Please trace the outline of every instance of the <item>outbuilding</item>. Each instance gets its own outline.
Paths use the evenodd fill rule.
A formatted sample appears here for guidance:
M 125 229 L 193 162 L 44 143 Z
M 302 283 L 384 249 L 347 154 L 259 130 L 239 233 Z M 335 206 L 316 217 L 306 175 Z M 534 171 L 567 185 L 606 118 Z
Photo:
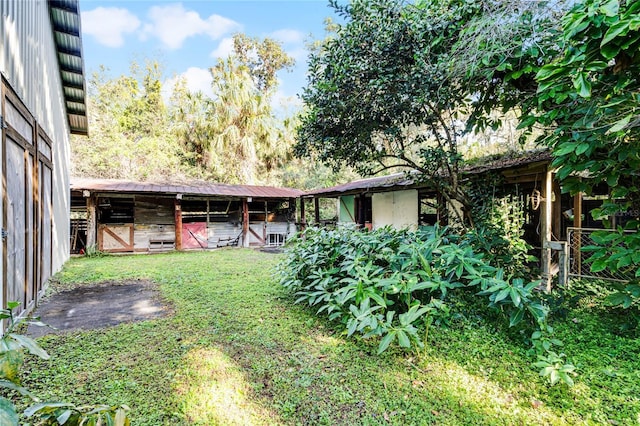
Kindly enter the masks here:
M 69 179 L 68 170 L 70 147 L 70 134 L 87 134 L 87 127 L 84 72 L 78 0 L 32 0 L 28 1 L 0 0 L 0 31 L 2 38 L 0 45 L 0 126 L 2 141 L 0 156 L 3 183 L 0 192 L 0 225 L 2 233 L 0 275 L 2 282 L 0 305 L 5 308 L 9 301 L 20 303 L 15 313 L 24 313 L 33 307 L 42 293 L 49 277 L 60 269 L 69 256 Z
M 113 253 L 151 252 L 173 250 L 208 249 L 226 246 L 264 246 L 275 247 L 280 246 L 296 232 L 296 200 L 304 193 L 296 189 L 246 185 L 229 185 L 204 182 L 185 184 L 170 184 L 113 180 L 74 179 L 71 188 L 72 215 L 70 240 L 72 253 L 85 253 L 90 250 Z

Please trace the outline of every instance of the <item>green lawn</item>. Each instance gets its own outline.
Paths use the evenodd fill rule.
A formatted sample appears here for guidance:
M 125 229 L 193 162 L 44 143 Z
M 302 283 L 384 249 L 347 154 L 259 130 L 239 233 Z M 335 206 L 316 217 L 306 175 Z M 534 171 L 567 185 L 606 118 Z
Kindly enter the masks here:
M 580 374 L 572 389 L 560 384 L 550 389 L 529 365 L 531 360 L 519 335 L 504 329 L 498 322 L 484 321 L 474 310 L 464 311 L 448 327 L 431 330 L 428 349 L 418 354 L 390 350 L 376 357 L 377 342 L 346 338 L 324 318 L 316 318 L 312 311 L 292 303 L 294 298 L 277 285 L 270 274 L 279 256 L 241 248 L 204 252 L 71 259 L 59 276 L 55 289 L 110 280 L 145 278 L 158 282 L 162 295 L 175 311 L 167 318 L 99 330 L 44 337 L 38 340 L 52 356 L 48 362 L 29 358 L 23 383 L 38 396 L 79 403 L 129 404 L 133 425 L 399 424 L 425 424 L 638 424 L 640 420 L 640 343 L 633 332 L 617 333 L 620 320 L 585 296 L 567 311 L 565 319 L 554 324 Z

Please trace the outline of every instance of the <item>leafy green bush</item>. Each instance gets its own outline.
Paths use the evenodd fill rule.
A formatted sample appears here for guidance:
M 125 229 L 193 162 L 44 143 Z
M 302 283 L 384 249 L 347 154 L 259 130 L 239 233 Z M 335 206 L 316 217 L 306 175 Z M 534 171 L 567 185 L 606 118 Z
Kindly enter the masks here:
M 16 391 L 23 396 L 29 397 L 35 404 L 26 409 L 24 413 L 25 417 L 38 420 L 38 425 L 45 426 L 61 425 L 72 426 L 80 425 L 93 426 L 101 425 L 126 426 L 130 424 L 127 414 L 129 408 L 125 406 L 113 407 L 103 405 L 78 407 L 72 404 L 60 402 L 43 402 L 21 385 L 20 370 L 23 364 L 25 351 L 43 359 L 49 359 L 47 352 L 32 339 L 16 332 L 20 327 L 29 324 L 41 326 L 47 326 L 37 319 L 25 318 L 16 318 L 12 311 L 19 306 L 19 302 L 8 302 L 8 308 L 0 310 L 0 320 L 8 320 L 8 326 L 0 341 L 0 388 Z M 4 396 L 0 396 L 0 426 L 19 426 L 19 415 L 10 399 Z
M 640 232 L 638 232 L 639 223 L 634 220 L 627 224 L 629 229 L 636 232 L 630 232 L 620 227 L 615 230 L 605 230 L 593 232 L 591 237 L 595 244 L 583 247 L 582 251 L 593 253 L 586 261 L 591 263 L 591 272 L 599 272 L 606 269 L 614 273 L 619 272 L 632 278 L 626 283 L 613 283 L 615 291 L 607 297 L 607 302 L 612 306 L 620 306 L 625 309 L 640 305 L 640 250 Z
M 378 353 L 383 353 L 393 342 L 404 348 L 424 348 L 429 326 L 446 321 L 452 311 L 447 301 L 458 291 L 471 292 L 488 297 L 490 307 L 504 314 L 509 320 L 509 326 L 517 326 L 526 317 L 536 330 L 548 330 L 546 324 L 548 309 L 533 292 L 539 282 L 526 283 L 520 278 L 509 279 L 504 277 L 504 271 L 493 267 L 474 251 L 469 241 L 449 234 L 447 229 L 436 226 L 413 231 L 397 230 L 387 227 L 371 232 L 363 232 L 345 226 L 336 229 L 308 228 L 289 243 L 283 259 L 277 267 L 280 283 L 295 294 L 297 303 L 303 302 L 343 324 L 348 336 L 358 333 L 366 338 L 379 337 Z M 547 357 L 551 347 L 540 346 L 539 352 L 534 345 L 534 354 Z
M 533 249 L 524 239 L 525 219 L 525 199 L 521 191 L 516 187 L 504 185 L 504 178 L 499 175 L 490 175 L 480 178 L 473 179 L 468 186 L 468 195 L 471 200 L 471 214 L 474 226 L 465 233 L 464 238 L 473 246 L 475 251 L 484 254 L 484 259 L 493 266 L 504 269 L 507 276 L 524 278 L 533 274 L 531 266 L 538 260 L 528 253 Z

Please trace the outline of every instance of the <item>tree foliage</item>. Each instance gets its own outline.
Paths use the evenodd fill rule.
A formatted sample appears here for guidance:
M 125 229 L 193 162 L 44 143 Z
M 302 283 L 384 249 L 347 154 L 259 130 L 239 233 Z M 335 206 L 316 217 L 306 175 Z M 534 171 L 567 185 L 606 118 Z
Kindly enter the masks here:
M 283 50 L 281 44 L 277 41 L 268 37 L 261 40 L 256 37 L 250 37 L 242 33 L 234 34 L 233 40 L 234 44 L 234 53 L 238 61 L 247 67 L 252 78 L 257 88 L 262 92 L 268 92 L 276 87 L 278 83 L 276 73 L 282 70 L 290 70 L 295 64 L 295 60 Z
M 178 79 L 173 88 L 163 88 L 161 68 L 157 62 L 150 61 L 143 68 L 133 62 L 130 74 L 109 79 L 104 68 L 89 81 L 89 105 L 90 137 L 74 137 L 72 146 L 73 154 L 73 174 L 77 176 L 161 181 L 174 180 L 206 179 L 226 183 L 256 184 L 261 183 L 280 185 L 293 143 L 291 130 L 285 123 L 291 119 L 276 116 L 271 105 L 278 83 L 276 73 L 293 66 L 293 60 L 276 40 L 253 38 L 237 33 L 234 37 L 234 53 L 227 58 L 219 60 L 211 69 L 213 97 L 189 90 L 184 79 Z M 166 92 L 172 95 L 165 104 Z
M 628 308 L 640 297 L 640 212 L 640 138 L 640 1 L 586 0 L 576 6 L 563 18 L 562 39 L 564 46 L 562 53 L 539 70 L 537 77 L 539 85 L 537 97 L 539 114 L 527 120 L 542 123 L 547 129 L 543 141 L 552 149 L 555 159 L 551 165 L 558 168 L 557 176 L 563 181 L 564 187 L 572 193 L 583 192 L 589 194 L 598 186 L 603 185 L 609 188 L 609 198 L 593 215 L 605 218 L 620 215 L 629 216 L 624 231 L 620 226 L 614 233 L 599 232 L 592 235 L 598 246 L 590 247 L 592 270 L 635 270 L 635 278 L 611 295 L 610 303 Z
M 168 121 L 167 112 L 161 94 L 161 76 L 160 67 L 157 62 L 150 62 L 142 69 L 134 62 L 131 68 L 131 74 L 109 79 L 104 68 L 93 75 L 89 82 L 89 94 L 88 105 L 90 133 L 88 137 L 75 136 L 72 143 L 72 175 L 100 178 L 124 178 L 140 180 L 159 179 L 189 174 L 187 168 L 183 166 L 182 151 L 168 130 Z
M 312 53 L 309 63 L 309 82 L 302 96 L 309 109 L 303 118 L 298 134 L 297 154 L 301 156 L 317 153 L 322 160 L 336 167 L 346 164 L 357 167 L 366 175 L 392 168 L 416 170 L 450 201 L 455 200 L 468 207 L 469 200 L 460 181 L 460 170 L 463 164 L 461 149 L 465 134 L 476 128 L 496 127 L 500 120 L 491 115 L 501 102 L 509 110 L 522 92 L 536 93 L 532 83 L 536 67 L 522 68 L 530 56 L 540 54 L 532 37 L 533 29 L 550 20 L 550 14 L 536 15 L 543 7 L 534 2 L 515 2 L 521 6 L 487 7 L 486 2 L 434 1 L 427 0 L 417 2 L 356 0 L 345 6 L 332 5 L 346 22 L 338 28 L 336 35 L 327 39 L 322 48 Z M 497 33 L 489 30 L 499 27 L 493 20 L 511 29 Z M 500 35 L 500 40 L 490 41 L 489 36 Z M 525 40 L 530 47 L 522 48 Z M 511 69 L 519 69 L 517 76 Z
M 640 166 L 640 1 L 629 1 L 621 6 L 616 0 L 588 0 L 574 7 L 563 19 L 563 38 L 564 48 L 561 55 L 540 69 L 536 76 L 539 83 L 537 100 L 539 112 L 538 121 L 547 127 L 544 142 L 552 148 L 555 156 L 553 166 L 558 167 L 558 176 L 572 193 L 580 192 L 591 193 L 595 186 L 605 183 L 614 189 L 613 198 L 637 197 L 640 182 L 637 172 Z

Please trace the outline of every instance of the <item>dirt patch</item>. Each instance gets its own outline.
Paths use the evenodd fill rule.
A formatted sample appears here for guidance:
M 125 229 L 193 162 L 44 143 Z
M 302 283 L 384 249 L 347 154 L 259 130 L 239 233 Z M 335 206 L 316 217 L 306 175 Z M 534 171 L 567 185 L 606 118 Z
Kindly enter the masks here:
M 81 286 L 71 290 L 62 291 L 49 297 L 35 310 L 34 315 L 39 316 L 43 322 L 56 328 L 30 326 L 27 331 L 27 335 L 34 337 L 39 337 L 46 334 L 59 333 L 70 330 L 84 330 L 102 328 L 116 325 L 125 322 L 142 321 L 167 316 L 171 311 L 167 304 L 162 301 L 156 284 L 147 280 L 130 280 L 128 281 L 111 281 L 89 286 Z

